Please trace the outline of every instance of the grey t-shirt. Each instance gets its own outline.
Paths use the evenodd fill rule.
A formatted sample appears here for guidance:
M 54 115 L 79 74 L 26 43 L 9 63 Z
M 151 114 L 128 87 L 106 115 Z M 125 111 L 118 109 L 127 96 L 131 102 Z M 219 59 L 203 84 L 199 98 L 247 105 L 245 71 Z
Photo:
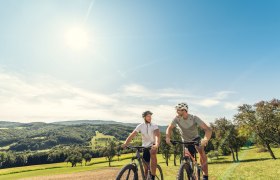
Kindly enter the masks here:
M 182 117 L 178 116 L 174 118 L 171 124 L 177 127 L 181 135 L 183 141 L 190 141 L 199 136 L 198 132 L 198 128 L 203 122 L 199 117 L 189 114 L 188 113 L 188 117 L 189 118 L 185 119 Z

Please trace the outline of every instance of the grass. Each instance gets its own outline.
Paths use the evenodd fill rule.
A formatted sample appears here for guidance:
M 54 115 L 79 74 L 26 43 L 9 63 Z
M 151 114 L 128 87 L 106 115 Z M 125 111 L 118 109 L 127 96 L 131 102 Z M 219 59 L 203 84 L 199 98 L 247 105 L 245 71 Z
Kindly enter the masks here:
M 96 136 L 93 136 L 91 141 L 93 148 L 104 147 L 106 147 L 109 140 L 113 140 L 116 138 L 113 136 L 105 135 L 97 131 L 96 132 Z
M 272 160 L 268 152 L 262 153 L 257 153 L 257 148 L 252 148 L 248 149 L 243 149 L 239 154 L 240 162 L 236 163 L 232 163 L 232 156 L 221 156 L 218 160 L 214 159 L 209 162 L 209 176 L 212 180 L 217 179 L 279 179 L 280 171 L 280 160 Z M 108 169 L 108 163 L 105 158 L 96 158 L 87 166 L 82 166 L 78 163 L 77 167 L 72 168 L 70 164 L 64 163 L 49 164 L 30 166 L 21 167 L 5 169 L 0 169 L 0 179 L 16 179 L 28 177 L 43 176 L 53 175 L 60 174 L 68 174 L 81 172 L 88 171 L 93 171 L 99 169 Z M 179 166 L 174 166 L 172 156 L 169 162 L 169 166 L 166 166 L 165 161 L 159 153 L 158 158 L 158 162 L 162 168 L 164 173 L 165 180 L 171 180 L 175 179 Z M 117 157 L 114 158 L 115 161 L 111 163 L 113 167 L 120 168 L 131 161 L 130 159 L 133 154 L 127 154 L 120 157 L 121 161 L 116 161 Z M 273 150 L 275 153 L 276 157 L 280 158 L 280 149 L 273 148 Z

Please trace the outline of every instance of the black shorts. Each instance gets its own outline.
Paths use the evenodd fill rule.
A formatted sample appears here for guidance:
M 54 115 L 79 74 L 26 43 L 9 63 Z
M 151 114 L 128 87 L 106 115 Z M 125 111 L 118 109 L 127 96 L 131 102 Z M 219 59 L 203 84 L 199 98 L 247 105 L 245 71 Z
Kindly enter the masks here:
M 143 158 L 148 164 L 150 161 L 150 150 L 148 149 L 144 149 L 143 152 Z
M 197 153 L 197 151 L 194 145 L 185 145 L 186 148 L 187 146 L 188 150 L 193 157 L 195 157 L 195 153 Z
M 186 145 L 184 146 L 188 148 L 188 150 L 193 157 L 195 157 L 195 153 L 197 153 L 197 151 L 195 147 L 195 145 Z M 199 141 L 202 139 L 199 137 L 195 138 L 194 137 L 193 141 Z

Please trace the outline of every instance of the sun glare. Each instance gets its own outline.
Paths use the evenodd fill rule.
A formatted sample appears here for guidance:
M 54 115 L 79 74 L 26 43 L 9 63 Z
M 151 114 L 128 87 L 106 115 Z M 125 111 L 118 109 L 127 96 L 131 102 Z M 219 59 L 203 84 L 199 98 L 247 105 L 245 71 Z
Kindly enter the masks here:
M 74 50 L 80 51 L 86 49 L 88 46 L 89 39 L 87 30 L 84 28 L 78 27 L 74 27 L 69 29 L 68 29 L 65 34 L 65 41 L 67 46 Z

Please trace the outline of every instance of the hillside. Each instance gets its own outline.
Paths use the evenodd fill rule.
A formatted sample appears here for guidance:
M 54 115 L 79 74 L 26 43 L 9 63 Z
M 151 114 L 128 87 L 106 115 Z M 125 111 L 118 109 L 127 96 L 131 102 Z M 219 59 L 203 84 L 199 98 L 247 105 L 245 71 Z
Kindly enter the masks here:
M 90 124 L 96 125 L 105 124 L 114 124 L 126 126 L 131 127 L 135 127 L 140 123 L 127 123 L 119 122 L 111 120 L 107 121 L 106 119 L 106 121 L 102 120 L 75 120 L 71 121 L 64 121 L 54 122 L 50 124 L 67 125 L 73 125 Z M 159 126 L 159 128 L 161 132 L 165 132 L 165 131 L 167 127 L 168 126 Z
M 24 151 L 31 150 L 29 151 L 44 150 L 49 149 L 58 145 L 72 145 L 76 144 L 85 146 L 89 146 L 91 141 L 92 137 L 96 135 L 95 132 L 98 131 L 105 135 L 114 136 L 118 140 L 124 141 L 129 134 L 138 124 L 115 122 L 117 121 L 86 120 L 78 120 L 76 121 L 66 121 L 50 123 L 37 122 L 27 123 L 21 123 L 4 121 L 0 121 L 0 150 Z M 161 132 L 165 132 L 166 126 L 160 126 Z

